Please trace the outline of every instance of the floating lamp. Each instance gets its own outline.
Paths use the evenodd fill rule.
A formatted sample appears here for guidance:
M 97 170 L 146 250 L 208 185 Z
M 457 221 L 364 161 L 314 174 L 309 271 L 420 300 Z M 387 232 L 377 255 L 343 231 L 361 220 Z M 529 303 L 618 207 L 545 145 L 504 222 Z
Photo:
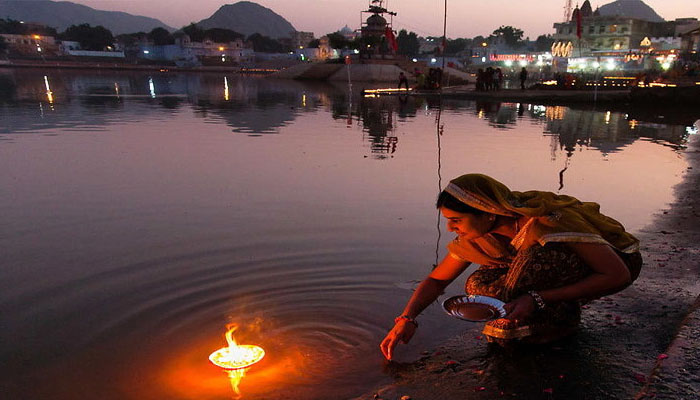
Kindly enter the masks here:
M 230 380 L 232 388 L 237 395 L 241 395 L 238 386 L 245 374 L 248 368 L 260 361 L 265 356 L 265 352 L 261 347 L 253 345 L 238 345 L 233 336 L 233 332 L 238 328 L 234 325 L 229 327 L 225 335 L 228 346 L 217 350 L 210 354 L 209 359 L 212 364 L 226 371 Z

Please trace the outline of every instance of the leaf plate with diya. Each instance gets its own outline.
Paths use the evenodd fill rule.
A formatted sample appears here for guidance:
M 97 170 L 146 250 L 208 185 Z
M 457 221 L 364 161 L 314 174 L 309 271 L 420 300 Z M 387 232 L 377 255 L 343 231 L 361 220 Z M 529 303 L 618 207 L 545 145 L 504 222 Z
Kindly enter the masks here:
M 505 303 L 498 299 L 492 297 L 479 295 L 458 295 L 446 299 L 442 304 L 444 309 L 448 315 L 464 320 L 474 322 L 483 322 L 505 317 L 506 312 L 504 308 Z

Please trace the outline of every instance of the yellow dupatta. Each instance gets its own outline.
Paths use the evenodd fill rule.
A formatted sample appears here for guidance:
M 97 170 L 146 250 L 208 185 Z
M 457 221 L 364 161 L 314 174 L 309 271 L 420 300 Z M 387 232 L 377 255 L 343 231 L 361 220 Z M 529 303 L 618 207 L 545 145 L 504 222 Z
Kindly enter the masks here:
M 541 245 L 552 242 L 578 242 L 607 244 L 622 252 L 629 253 L 638 251 L 639 243 L 635 237 L 627 232 L 619 222 L 600 213 L 600 207 L 597 203 L 580 201 L 574 197 L 541 191 L 532 191 L 522 192 L 512 191 L 503 184 L 488 176 L 480 174 L 465 174 L 451 181 L 444 190 L 464 203 L 474 208 L 497 215 L 519 218 L 525 217 L 526 221 L 510 243 L 515 250 L 524 250 L 537 243 Z M 448 245 L 448 251 L 457 258 L 485 265 L 503 265 L 512 255 L 507 247 L 489 233 L 479 238 L 471 240 L 457 239 Z

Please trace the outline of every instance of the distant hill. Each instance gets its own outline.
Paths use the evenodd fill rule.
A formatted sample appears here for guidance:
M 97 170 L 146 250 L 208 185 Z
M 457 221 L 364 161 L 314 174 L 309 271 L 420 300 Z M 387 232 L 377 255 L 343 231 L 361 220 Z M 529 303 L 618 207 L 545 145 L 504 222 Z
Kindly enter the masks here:
M 148 32 L 157 27 L 162 27 L 170 31 L 175 30 L 157 19 L 141 16 L 137 16 L 122 12 L 97 10 L 90 7 L 70 2 L 63 1 L 59 2 L 46 0 L 0 0 L 0 18 L 9 18 L 29 22 L 35 22 L 53 27 L 61 32 L 71 25 L 86 23 L 93 26 L 100 25 L 108 29 L 114 34 L 130 33 L 142 31 Z
M 219 8 L 212 16 L 197 23 L 198 26 L 204 29 L 219 28 L 229 29 L 244 34 L 248 36 L 254 33 L 258 33 L 273 38 L 289 37 L 291 32 L 297 31 L 288 21 L 270 9 L 249 1 L 241 1 L 237 3 L 225 5 Z
M 618 0 L 611 3 L 604 5 L 599 8 L 600 15 L 607 16 L 621 16 L 639 19 L 654 22 L 662 22 L 665 20 L 660 16 L 649 6 L 640 0 Z

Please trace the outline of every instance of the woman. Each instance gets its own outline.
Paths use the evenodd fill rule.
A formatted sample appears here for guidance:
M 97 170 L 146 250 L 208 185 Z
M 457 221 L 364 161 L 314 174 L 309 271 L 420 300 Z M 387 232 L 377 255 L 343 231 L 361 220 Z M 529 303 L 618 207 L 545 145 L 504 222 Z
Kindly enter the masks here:
M 416 316 L 443 293 L 445 288 L 473 262 L 482 266 L 467 279 L 465 287 L 467 293 L 497 297 L 505 302 L 506 317 L 487 322 L 483 332 L 489 340 L 504 344 L 516 339 L 534 343 L 545 343 L 573 333 L 580 321 L 580 304 L 623 289 L 638 277 L 642 264 L 638 240 L 624 230 L 620 223 L 600 213 L 598 204 L 580 201 L 570 196 L 538 191 L 516 192 L 490 177 L 479 174 L 468 174 L 452 180 L 438 198 L 437 206 L 447 221 L 448 229 L 458 235 L 448 246 L 449 255 L 422 281 L 380 346 L 385 358 L 392 359 L 394 350 L 399 341 L 408 343 L 417 328 Z

